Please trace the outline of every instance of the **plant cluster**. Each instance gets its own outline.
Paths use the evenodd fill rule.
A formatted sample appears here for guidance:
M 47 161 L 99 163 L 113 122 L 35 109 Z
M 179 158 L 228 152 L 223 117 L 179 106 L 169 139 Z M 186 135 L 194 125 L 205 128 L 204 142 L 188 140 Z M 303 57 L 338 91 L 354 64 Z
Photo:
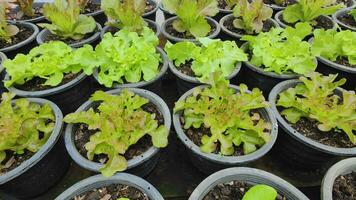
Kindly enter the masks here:
M 191 68 L 198 80 L 205 83 L 208 79 L 210 74 L 216 71 L 222 71 L 222 75 L 225 77 L 229 76 L 235 69 L 237 63 L 243 61 L 247 61 L 247 55 L 237 46 L 235 42 L 231 41 L 227 41 L 215 40 L 207 38 L 199 38 L 200 46 L 192 42 L 180 42 L 175 44 L 167 43 L 165 47 L 165 50 L 169 59 L 173 61 L 175 65 L 178 69 L 182 64 L 192 61 Z
M 318 128 L 320 131 L 327 132 L 333 129 L 337 130 L 341 130 L 346 133 L 352 143 L 356 145 L 356 135 L 352 132 L 356 130 L 356 98 L 355 91 L 350 91 L 342 90 L 342 96 L 339 96 L 334 93 L 337 87 L 342 85 L 346 82 L 346 78 L 335 82 L 337 75 L 322 76 L 321 74 L 315 72 L 309 74 L 305 77 L 300 78 L 301 83 L 293 88 L 290 88 L 279 94 L 279 98 L 277 101 L 276 105 L 285 108 L 281 113 L 290 123 L 295 124 L 302 118 L 307 118 L 316 120 L 318 123 Z
M 220 153 L 223 155 L 232 155 L 234 152 L 234 146 L 242 146 L 244 154 L 248 154 L 255 151 L 270 140 L 271 136 L 269 132 L 271 128 L 271 124 L 265 121 L 255 109 L 264 108 L 268 106 L 260 90 L 256 88 L 249 92 L 246 85 L 241 84 L 239 93 L 229 87 L 229 81 L 224 79 L 220 73 L 214 73 L 210 80 L 211 87 L 201 88 L 196 88 L 192 95 L 181 101 L 176 102 L 174 112 L 182 111 L 184 129 L 205 127 L 210 129 L 211 135 L 204 135 L 201 140 L 202 145 L 200 147 L 201 151 L 205 153 L 210 153 L 214 152 L 220 142 Z
M 305 74 L 315 70 L 317 65 L 314 57 L 311 52 L 311 44 L 302 40 L 312 32 L 312 27 L 307 23 L 297 23 L 295 28 L 289 27 L 285 29 L 279 28 L 275 28 L 267 32 L 261 33 L 256 36 L 246 35 L 241 40 L 248 42 L 249 51 L 251 51 L 252 55 L 250 62 L 254 65 L 262 68 L 266 71 L 281 74 L 289 73 L 291 72 L 299 74 Z
M 66 39 L 70 38 L 74 40 L 78 40 L 82 39 L 85 35 L 94 31 L 96 27 L 96 23 L 93 17 L 80 14 L 80 8 L 77 0 L 54 0 L 54 3 L 48 3 L 43 6 L 43 15 L 53 24 L 43 23 L 38 24 L 40 27 L 48 29 L 51 33 L 60 37 Z
M 127 30 L 122 30 L 116 33 L 114 36 L 110 33 L 106 33 L 100 44 L 97 45 L 96 52 L 99 69 L 98 79 L 99 83 L 111 88 L 114 82 L 121 83 L 129 82 L 130 83 L 135 83 L 142 80 L 147 81 L 151 80 L 156 77 L 159 72 L 159 66 L 161 61 L 161 57 L 159 53 L 157 53 L 156 47 L 159 42 L 159 40 L 153 31 L 147 27 L 145 27 L 140 35 L 135 32 L 130 32 Z
M 35 16 L 34 10 L 33 8 L 33 4 L 34 0 L 17 0 L 19 6 L 21 11 L 22 11 L 25 16 L 31 16 L 29 17 Z
M 234 8 L 233 13 L 234 17 L 236 17 L 236 18 L 233 22 L 234 27 L 238 29 L 242 29 L 246 31 L 246 32 L 250 34 L 257 33 L 261 32 L 263 28 L 263 23 L 272 16 L 273 12 L 272 8 L 267 7 L 263 2 L 263 0 L 256 0 L 251 3 L 250 4 L 248 0 L 240 0 Z
M 162 0 L 163 4 L 165 8 L 171 13 L 177 14 L 178 19 L 173 22 L 173 28 L 178 32 L 184 33 L 188 33 L 196 37 L 203 37 L 207 35 L 211 31 L 211 27 L 206 18 L 206 16 L 215 16 L 219 12 L 217 0 Z
M 314 39 L 312 47 L 312 51 L 316 56 L 320 56 L 332 61 L 336 61 L 338 59 L 343 58 L 347 58 L 350 65 L 356 65 L 356 33 L 349 30 L 339 30 L 341 31 L 333 30 L 328 30 L 318 29 L 314 31 Z
M 255 185 L 248 190 L 244 195 L 242 199 L 243 200 L 259 200 L 257 199 L 263 200 L 275 200 L 277 197 L 277 191 L 272 187 L 267 185 L 259 184 L 260 185 Z
M 12 37 L 16 35 L 19 31 L 18 27 L 15 26 L 8 23 L 6 17 L 6 4 L 3 2 L 1 2 L 0 5 L 0 40 L 3 40 L 7 42 L 11 42 L 12 41 Z
M 148 103 L 148 99 L 143 98 L 133 93 L 126 89 L 125 89 L 118 95 L 111 95 L 101 91 L 95 92 L 90 99 L 95 102 L 100 101 L 100 104 L 97 109 L 97 113 L 92 107 L 87 111 L 78 112 L 67 115 L 63 120 L 67 123 L 83 123 L 88 125 L 89 130 L 93 130 L 98 131 L 90 137 L 90 141 L 84 146 L 88 152 L 87 155 L 88 159 L 93 160 L 95 155 L 100 154 L 105 154 L 109 158 L 107 162 L 100 170 L 104 176 L 111 176 L 116 172 L 125 170 L 127 167 L 127 162 L 124 156 L 123 156 L 130 146 L 137 143 L 140 139 L 146 135 L 151 136 L 153 146 L 160 148 L 168 145 L 168 129 L 163 125 L 158 125 L 155 115 L 147 112 L 142 109 L 142 106 Z
M 9 87 L 15 84 L 18 85 L 22 85 L 28 81 L 36 77 L 46 80 L 42 85 L 54 86 L 52 87 L 59 85 L 62 81 L 65 74 L 71 73 L 75 74 L 82 71 L 88 75 L 92 74 L 93 69 L 97 66 L 96 64 L 95 53 L 90 45 L 85 45 L 82 47 L 74 50 L 66 44 L 60 41 L 52 41 L 54 42 L 45 43 L 32 49 L 27 55 L 21 54 L 17 54 L 15 58 L 11 60 L 9 58 L 2 63 L 9 75 L 10 79 L 5 82 L 5 86 Z
M 11 93 L 2 93 L 2 100 L 0 104 L 0 169 L 2 168 L 1 164 L 6 158 L 6 151 L 11 151 L 15 154 L 23 154 L 26 150 L 35 153 L 46 143 L 54 128 L 55 124 L 55 117 L 50 106 L 47 104 L 41 105 L 29 102 L 27 99 L 17 99 L 13 104 L 12 100 L 15 95 Z

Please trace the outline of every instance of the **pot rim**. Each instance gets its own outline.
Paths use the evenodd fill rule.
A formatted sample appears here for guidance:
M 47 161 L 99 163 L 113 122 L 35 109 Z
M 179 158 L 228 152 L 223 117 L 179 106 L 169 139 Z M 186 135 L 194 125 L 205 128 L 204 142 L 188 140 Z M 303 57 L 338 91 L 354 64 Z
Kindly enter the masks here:
M 356 31 L 356 26 L 353 26 L 346 24 L 338 19 L 339 16 L 346 14 L 350 13 L 348 12 L 354 9 L 353 7 L 347 7 L 343 9 L 341 9 L 339 10 L 332 15 L 333 20 L 338 24 L 343 27 L 352 31 Z

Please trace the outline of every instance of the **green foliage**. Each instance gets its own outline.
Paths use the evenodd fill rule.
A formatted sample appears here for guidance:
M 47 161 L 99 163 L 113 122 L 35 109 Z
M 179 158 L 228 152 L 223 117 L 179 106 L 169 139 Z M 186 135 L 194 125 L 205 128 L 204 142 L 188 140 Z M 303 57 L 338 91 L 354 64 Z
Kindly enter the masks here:
M 147 81 L 154 79 L 159 74 L 159 66 L 161 61 L 161 57 L 159 53 L 157 53 L 156 47 L 159 42 L 159 40 L 153 31 L 145 26 L 140 36 L 135 32 L 130 32 L 127 30 L 122 30 L 116 33 L 114 36 L 110 33 L 106 33 L 100 44 L 96 48 L 96 53 L 100 68 L 99 67 L 98 82 L 110 88 L 114 82 L 121 83 L 128 82 L 133 84 L 142 80 Z
M 21 10 L 24 14 L 24 15 L 29 16 L 31 17 L 35 15 L 33 7 L 33 0 L 17 0 L 18 3 Z
M 43 6 L 43 15 L 53 24 L 43 23 L 38 24 L 40 27 L 48 29 L 51 33 L 56 35 L 64 39 L 70 38 L 75 40 L 79 40 L 83 38 L 85 34 L 92 33 L 96 27 L 96 23 L 93 17 L 80 14 L 80 8 L 78 4 L 77 0 L 54 0 L 54 3 L 48 3 Z
M 263 0 L 256 0 L 251 3 L 250 4 L 248 0 L 240 0 L 236 6 L 235 6 L 233 14 L 236 18 L 233 22 L 234 27 L 236 28 L 245 30 L 246 32 L 250 34 L 257 33 L 261 32 L 263 28 L 263 22 L 272 17 L 273 12 L 272 8 L 267 7 L 263 2 Z
M 90 0 L 77 0 L 77 2 L 82 12 L 86 9 L 85 8 L 87 5 L 89 1 Z
M 286 29 L 278 28 L 274 28 L 268 32 L 262 33 L 256 36 L 246 35 L 241 40 L 248 42 L 249 50 L 253 55 L 250 62 L 255 66 L 263 68 L 265 71 L 272 72 L 279 74 L 283 74 L 293 72 L 299 74 L 304 74 L 315 70 L 316 68 L 315 58 L 311 52 L 311 45 L 307 42 L 302 40 L 313 31 L 310 25 L 306 23 L 297 23 L 296 28 L 288 27 Z
M 0 169 L 2 168 L 1 163 L 6 157 L 5 151 L 11 151 L 15 154 L 23 154 L 27 150 L 35 153 L 44 145 L 54 129 L 55 123 L 55 117 L 50 106 L 47 104 L 41 105 L 29 102 L 27 99 L 17 99 L 13 105 L 12 100 L 15 95 L 11 93 L 2 93 L 2 101 L 0 105 Z
M 335 5 L 330 5 L 336 0 L 299 0 L 298 3 L 291 5 L 287 6 L 283 13 L 283 18 L 286 22 L 290 23 L 303 22 L 308 22 L 310 23 L 318 17 L 322 15 L 331 15 L 335 13 L 339 9 L 344 7 L 345 6 L 341 4 Z
M 235 5 L 236 6 L 240 0 L 225 0 L 225 4 L 226 3 L 228 8 L 231 9 L 233 9 Z
M 215 151 L 218 146 L 218 141 L 220 144 L 220 153 L 223 155 L 232 155 L 234 152 L 234 146 L 242 146 L 245 155 L 253 152 L 270 140 L 271 136 L 268 132 L 271 128 L 271 124 L 264 121 L 255 109 L 268 107 L 268 105 L 263 96 L 261 91 L 257 88 L 253 89 L 251 93 L 247 92 L 247 86 L 243 84 L 240 85 L 240 92 L 238 93 L 233 89 L 229 87 L 229 82 L 222 77 L 221 74 L 216 72 L 210 80 L 211 87 L 203 88 L 196 88 L 192 95 L 182 101 L 176 102 L 174 112 L 183 111 L 182 115 L 184 119 L 184 129 L 205 127 L 210 129 L 211 136 L 205 135 L 201 139 L 202 144 L 200 148 L 203 153 L 211 153 Z
M 274 188 L 267 185 L 262 185 L 262 184 L 260 185 L 256 185 L 250 188 L 244 195 L 242 200 L 275 200 L 277 197 L 277 192 Z
M 52 41 L 54 42 L 45 43 L 32 49 L 27 55 L 21 54 L 17 54 L 14 59 L 6 59 L 3 64 L 11 80 L 5 81 L 5 86 L 9 87 L 15 84 L 17 85 L 21 85 L 30 80 L 37 77 L 47 80 L 42 84 L 55 87 L 61 83 L 65 74 L 72 73 L 74 74 L 82 71 L 88 75 L 92 74 L 93 69 L 97 66 L 95 57 L 95 53 L 90 45 L 85 45 L 82 47 L 74 50 L 65 43 L 58 41 Z
M 105 13 L 108 17 L 110 19 L 108 23 L 111 27 L 112 26 L 116 27 L 120 29 L 126 29 L 130 31 L 137 32 L 141 32 L 146 24 L 142 16 L 145 12 L 146 2 L 145 0 L 126 0 L 122 1 L 114 0 L 103 0 L 101 6 Z
M 131 200 L 128 198 L 119 198 L 116 200 Z
M 323 57 L 331 61 L 335 61 L 339 58 L 347 58 L 351 65 L 356 65 L 356 33 L 349 30 L 339 30 L 341 31 L 333 30 L 326 30 L 318 29 L 314 31 L 314 40 L 312 46 L 312 51 L 314 55 Z
M 120 95 L 111 95 L 101 91 L 96 91 L 89 100 L 101 102 L 98 108 L 98 112 L 95 112 L 93 108 L 88 109 L 90 110 L 69 114 L 63 120 L 68 123 L 83 123 L 88 125 L 89 130 L 96 130 L 97 132 L 90 137 L 90 141 L 84 146 L 88 150 L 87 157 L 92 161 L 95 155 L 102 154 L 106 154 L 109 159 L 105 165 L 100 170 L 104 176 L 111 176 L 116 172 L 125 170 L 127 167 L 127 162 L 124 156 L 123 156 L 130 146 L 136 144 L 140 139 L 146 135 L 151 136 L 153 146 L 160 148 L 168 145 L 168 129 L 163 125 L 159 126 L 157 121 L 155 119 L 155 114 L 148 113 L 142 109 L 142 106 L 148 103 L 148 99 L 143 98 L 133 93 L 126 89 L 123 89 Z
M 205 18 L 207 16 L 215 16 L 219 12 L 217 0 L 163 0 L 163 5 L 169 12 L 177 15 L 178 19 L 173 22 L 173 26 L 175 30 L 182 33 L 187 32 L 196 37 L 203 37 L 207 35 L 211 31 L 211 27 L 208 22 Z
M 12 37 L 16 35 L 19 31 L 19 29 L 14 25 L 8 24 L 6 17 L 6 4 L 3 2 L 1 2 L 0 5 L 0 40 L 3 40 L 7 42 L 11 42 L 12 41 Z
M 346 82 L 346 78 L 335 82 L 337 75 L 322 76 L 321 74 L 315 72 L 300 78 L 302 83 L 293 88 L 290 88 L 279 94 L 279 98 L 276 105 L 285 108 L 281 113 L 291 123 L 296 123 L 303 117 L 316 120 L 318 123 L 319 130 L 327 132 L 333 129 L 344 131 L 347 135 L 352 143 L 356 145 L 356 137 L 353 133 L 356 129 L 356 98 L 355 91 L 350 91 L 342 90 L 342 98 L 333 93 L 337 87 L 342 85 Z
M 191 67 L 195 75 L 199 81 L 204 82 L 208 81 L 209 75 L 213 72 L 218 71 L 222 71 L 224 78 L 230 75 L 236 67 L 237 62 L 247 61 L 247 55 L 237 46 L 235 42 L 231 41 L 214 40 L 207 38 L 199 38 L 200 46 L 192 42 L 180 42 L 175 44 L 167 43 L 165 47 L 165 51 L 167 52 L 168 58 L 174 62 L 177 67 L 183 64 L 192 60 L 192 64 Z
M 356 22 L 356 9 L 352 9 L 349 13 L 351 15 Z

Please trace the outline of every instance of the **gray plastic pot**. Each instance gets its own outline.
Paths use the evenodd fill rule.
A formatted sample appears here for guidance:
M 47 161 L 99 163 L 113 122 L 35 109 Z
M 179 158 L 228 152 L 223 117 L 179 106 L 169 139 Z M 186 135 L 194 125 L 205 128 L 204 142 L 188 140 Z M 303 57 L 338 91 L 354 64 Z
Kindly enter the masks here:
M 159 7 L 157 2 L 154 0 L 147 0 L 151 3 L 149 4 L 152 4 L 156 7 L 151 11 L 143 14 L 142 17 L 147 18 L 145 19 L 149 19 L 153 21 L 156 21 L 156 13 Z
M 168 19 L 172 17 L 175 17 L 176 15 L 171 13 L 164 8 L 163 5 L 162 0 L 158 5 L 160 10 L 162 11 L 164 15 L 164 19 Z
M 106 15 L 105 15 L 103 10 L 99 10 L 91 13 L 84 14 L 87 16 L 92 16 L 95 20 L 97 22 L 101 25 L 104 25 L 107 20 L 107 19 Z M 91 0 L 93 4 L 97 4 L 101 5 L 101 0 Z
M 69 166 L 69 158 L 66 152 L 61 136 L 63 125 L 62 119 L 63 117 L 62 113 L 58 107 L 53 103 L 47 100 L 35 98 L 29 98 L 29 102 L 37 103 L 41 105 L 45 104 L 49 104 L 52 109 L 55 116 L 55 124 L 54 129 L 47 141 L 38 152 L 37 152 L 30 158 L 14 169 L 0 176 L 0 191 L 17 198 L 22 199 L 28 199 L 39 195 L 45 192 L 54 185 L 61 179 L 62 179 Z
M 354 9 L 352 8 L 346 8 L 344 9 L 339 10 L 335 13 L 334 13 L 332 17 L 335 22 L 340 26 L 345 29 L 348 29 L 352 31 L 356 31 L 356 27 L 354 27 L 350 25 L 346 24 L 339 20 L 339 17 L 343 16 L 348 15 L 348 13 L 352 10 Z
M 96 23 L 96 32 L 92 33 L 92 34 L 89 38 L 85 39 L 82 40 L 71 44 L 68 44 L 70 47 L 75 48 L 81 47 L 86 44 L 95 44 L 96 41 L 100 38 L 100 34 L 102 29 L 101 25 L 98 23 Z M 45 43 L 47 37 L 52 34 L 48 29 L 44 29 L 37 35 L 36 40 L 39 45 Z
M 34 41 L 39 32 L 39 28 L 35 25 L 31 23 L 27 22 L 17 22 L 9 21 L 10 23 L 15 25 L 18 26 L 22 26 L 32 30 L 33 31 L 32 35 L 28 38 L 25 39 L 21 42 L 11 46 L 3 48 L 0 48 L 0 52 L 6 53 L 9 58 L 12 58 L 16 56 L 18 54 L 16 53 L 21 53 L 25 54 L 29 52 L 35 45 L 36 47 L 36 42 Z
M 276 140 L 278 132 L 278 126 L 277 121 L 274 116 L 272 111 L 269 107 L 265 109 L 258 109 L 259 114 L 268 122 L 270 122 L 272 126 L 271 133 L 271 140 L 256 151 L 250 154 L 242 156 L 225 156 L 217 154 L 211 153 L 203 153 L 200 149 L 194 142 L 190 140 L 184 132 L 180 119 L 182 115 L 182 111 L 178 112 L 173 115 L 173 122 L 175 130 L 179 138 L 186 148 L 187 154 L 194 166 L 204 173 L 209 174 L 225 168 L 236 166 L 245 166 L 257 160 L 262 157 L 270 151 Z M 193 88 L 180 97 L 178 101 L 183 101 L 188 97 L 192 95 L 195 89 Z M 239 92 L 239 87 L 234 85 L 229 86 L 238 92 Z M 209 87 L 208 85 L 197 86 L 196 88 L 202 88 Z
M 317 169 L 321 172 L 328 168 L 334 163 L 341 158 L 344 157 L 356 156 L 356 147 L 352 148 L 338 148 L 322 144 L 307 137 L 295 130 L 281 115 L 277 109 L 276 104 L 277 99 L 279 94 L 289 88 L 294 87 L 301 82 L 298 80 L 289 80 L 281 83 L 275 86 L 269 95 L 269 101 L 272 109 L 278 121 L 279 127 L 279 133 L 280 133 L 275 146 L 274 147 L 276 154 L 283 160 L 288 163 L 295 168 L 302 169 Z M 341 90 L 339 87 L 335 92 L 336 94 L 341 95 Z
M 2 64 L 7 58 L 5 54 L 1 52 L 0 53 L 0 95 L 7 90 L 4 88 L 3 79 L 5 75 L 4 70 L 4 68 Z
M 158 161 L 159 157 L 159 149 L 153 146 L 141 155 L 134 158 L 128 161 L 128 166 L 126 172 L 134 174 L 143 177 L 147 176 L 154 168 Z M 75 124 L 68 124 L 65 131 L 65 143 L 67 150 L 69 154 L 76 163 L 83 168 L 94 172 L 99 173 L 99 169 L 102 168 L 103 164 L 91 161 L 81 155 L 78 151 L 75 145 L 74 138 Z M 159 111 L 163 116 L 164 120 L 164 126 L 169 130 L 171 126 L 171 117 L 169 109 L 165 102 L 161 98 L 155 94 L 149 91 L 141 89 L 133 88 L 127 88 L 132 92 L 138 95 L 147 99 L 156 106 Z M 82 105 L 78 108 L 76 112 L 85 111 L 92 107 L 96 103 L 89 100 Z M 123 89 L 119 88 L 120 89 L 111 90 L 106 93 L 113 94 L 120 94 Z
M 14 93 L 18 96 L 23 97 L 29 97 L 44 98 L 54 102 L 58 105 L 64 114 L 69 114 L 67 113 L 73 112 L 84 102 L 88 99 L 92 92 L 92 88 L 88 77 L 83 73 L 77 77 L 69 82 L 60 86 L 49 89 L 38 91 L 26 91 L 16 88 L 16 86 L 12 86 L 8 88 L 9 91 Z M 6 73 L 5 80 L 9 80 L 9 75 Z
M 154 29 L 152 29 L 155 33 L 158 38 L 161 33 L 160 27 L 156 22 L 149 19 L 144 19 L 147 23 L 149 28 L 150 27 L 154 27 Z M 103 36 L 104 38 L 104 34 L 108 32 L 108 30 L 110 27 L 111 26 L 107 25 L 101 30 L 100 36 L 102 40 Z
M 214 16 L 213 15 L 213 19 L 214 19 L 218 22 L 225 16 L 233 13 L 234 12 L 230 9 L 225 9 L 219 8 L 219 12 Z
M 174 43 L 186 41 L 193 42 L 198 42 L 197 39 L 193 39 L 179 38 L 174 36 L 170 34 L 166 31 L 166 27 L 170 24 L 172 24 L 174 20 L 179 19 L 176 16 L 165 20 L 162 25 L 161 28 L 162 33 L 170 42 Z M 213 24 L 213 27 L 214 25 L 216 29 L 212 34 L 205 36 L 212 39 L 217 37 L 219 34 L 221 30 L 219 23 L 212 18 L 208 17 L 205 18 L 208 20 L 209 24 Z
M 252 168 L 242 167 L 238 167 L 234 168 L 230 168 L 219 171 L 211 175 L 201 182 L 193 192 L 189 198 L 189 200 L 203 200 L 206 195 L 217 185 L 233 181 L 239 181 L 247 183 L 254 185 L 261 184 L 269 185 L 278 191 L 278 194 L 285 196 L 289 200 L 309 200 L 305 195 L 292 185 L 288 182 L 284 180 L 277 176 L 262 170 Z
M 120 173 L 108 178 L 104 177 L 101 175 L 96 175 L 83 180 L 77 183 L 69 188 L 56 198 L 55 200 L 72 200 L 75 196 L 91 190 L 96 189 L 114 184 L 120 184 L 130 186 L 135 188 L 139 190 L 143 193 L 147 195 L 151 200 L 164 200 L 162 196 L 153 185 L 141 178 L 130 174 L 124 173 Z
M 354 172 L 356 172 L 356 158 L 348 158 L 350 159 L 345 159 L 337 163 L 330 168 L 327 172 L 323 179 L 321 189 L 321 200 L 333 200 L 333 189 L 334 183 L 337 177 L 341 175 L 345 175 Z
M 15 20 L 13 21 L 21 22 L 25 22 L 36 23 L 41 22 L 45 20 L 45 17 L 43 16 L 38 16 L 40 17 L 30 18 L 32 19 L 19 20 Z M 33 5 L 34 8 L 42 8 L 43 4 L 45 3 L 43 2 L 34 2 Z M 11 10 L 11 13 L 16 13 L 20 11 L 20 7 L 18 6 L 15 7 L 15 8 Z
M 169 62 L 167 56 L 164 51 L 160 48 L 157 47 L 157 51 L 161 54 L 162 62 L 162 66 L 159 73 L 155 78 L 149 81 L 141 81 L 137 83 L 130 83 L 122 84 L 114 83 L 112 87 L 109 89 L 122 88 L 140 88 L 148 90 L 157 94 L 161 96 L 162 94 L 162 88 L 161 86 L 162 82 L 161 80 L 168 68 L 168 64 Z M 97 82 L 99 83 L 99 79 L 98 74 L 99 73 L 98 68 L 96 68 L 93 73 L 93 75 Z

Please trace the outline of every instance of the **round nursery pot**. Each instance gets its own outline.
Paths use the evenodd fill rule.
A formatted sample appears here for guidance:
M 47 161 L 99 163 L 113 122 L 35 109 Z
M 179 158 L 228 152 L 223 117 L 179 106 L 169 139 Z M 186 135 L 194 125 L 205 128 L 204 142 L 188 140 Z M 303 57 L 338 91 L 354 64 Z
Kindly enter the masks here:
M 350 148 L 339 148 L 331 146 L 325 145 L 305 136 L 301 133 L 296 130 L 282 117 L 276 106 L 276 101 L 279 94 L 289 88 L 294 87 L 302 81 L 296 80 L 289 80 L 281 83 L 275 86 L 271 92 L 269 96 L 269 100 L 272 109 L 278 121 L 279 125 L 279 133 L 280 133 L 275 146 L 275 152 L 277 156 L 291 166 L 297 169 L 318 169 L 318 171 L 323 171 L 332 165 L 336 161 L 343 157 L 354 156 L 356 155 L 356 147 Z M 337 95 L 341 95 L 341 90 L 339 87 L 335 92 Z
M 168 28 L 173 29 L 172 25 L 173 21 L 177 19 L 179 17 L 173 17 L 164 21 L 161 27 L 162 34 L 171 42 L 174 43 L 186 41 L 193 42 L 197 42 L 197 39 L 193 38 L 188 39 L 186 38 L 177 37 L 171 34 L 167 31 Z M 221 29 L 218 22 L 213 19 L 214 18 L 207 17 L 206 18 L 208 22 L 211 26 L 212 27 L 212 31 L 205 37 L 207 37 L 212 39 L 217 37 L 219 34 Z
M 348 175 L 349 174 L 353 172 L 356 173 L 356 158 L 350 158 L 341 161 L 332 166 L 327 172 L 323 179 L 321 189 L 321 200 L 333 200 L 333 187 L 336 179 L 340 176 Z M 344 188 L 340 187 L 340 188 L 344 189 L 348 188 Z
M 203 200 L 206 195 L 218 185 L 228 183 L 235 181 L 245 183 L 252 186 L 254 185 L 261 184 L 268 185 L 272 187 L 277 190 L 278 194 L 286 199 L 291 200 L 309 200 L 305 195 L 292 185 L 286 181 L 273 174 L 258 169 L 242 167 L 238 167 L 234 168 L 230 168 L 219 171 L 211 175 L 201 182 L 193 192 L 189 198 L 189 200 Z
M 43 105 L 44 104 L 49 104 L 54 112 L 55 118 L 55 126 L 53 131 L 47 141 L 38 152 L 20 165 L 12 170 L 0 176 L 0 191 L 17 198 L 22 199 L 28 199 L 39 195 L 45 192 L 62 178 L 66 172 L 69 166 L 69 158 L 64 147 L 63 141 L 60 137 L 62 132 L 63 124 L 62 120 L 63 116 L 59 108 L 53 103 L 47 100 L 34 98 L 27 99 L 31 102 Z
M 161 33 L 161 31 L 159 26 L 156 22 L 149 19 L 144 19 L 147 23 L 149 28 L 153 30 L 158 38 Z M 115 27 L 112 27 L 108 25 L 107 25 L 101 30 L 100 37 L 103 38 L 105 33 L 109 32 L 114 33 L 118 31 L 119 31 L 119 29 Z
M 5 54 L 1 52 L 0 53 L 0 95 L 7 90 L 5 89 L 3 83 L 3 79 L 5 75 L 4 68 L 2 64 L 7 58 Z
M 100 9 L 93 12 L 85 13 L 86 16 L 92 16 L 95 20 L 97 22 L 101 25 L 104 25 L 107 20 L 106 14 L 105 16 L 103 9 L 102 11 L 101 8 Z M 92 6 L 99 7 L 101 6 L 101 0 L 90 0 L 89 3 L 91 3 Z
M 172 73 L 176 76 L 176 80 L 177 84 L 178 95 L 182 95 L 189 90 L 195 87 L 203 84 L 195 77 L 190 76 L 183 73 L 179 70 L 177 68 L 174 64 L 173 62 L 169 62 L 169 68 Z M 229 80 L 233 79 L 239 72 L 241 68 L 241 62 L 238 62 L 234 70 L 226 79 Z
M 73 112 L 84 102 L 88 99 L 92 92 L 92 89 L 89 78 L 83 72 L 70 81 L 62 85 L 53 88 L 42 90 L 37 91 L 33 91 L 21 89 L 15 85 L 8 88 L 9 91 L 14 93 L 18 96 L 23 97 L 31 97 L 44 98 L 54 102 L 58 105 L 64 114 L 67 114 Z M 4 79 L 8 81 L 9 77 L 7 73 Z
M 21 11 L 19 6 L 17 6 L 13 9 L 10 12 L 10 16 L 14 16 L 15 17 L 11 19 L 18 22 L 24 22 L 37 23 L 45 21 L 45 18 L 41 12 L 44 2 L 34 2 L 33 5 L 34 11 L 35 9 L 35 14 L 37 14 L 38 15 L 32 18 L 31 17 L 27 17 L 23 19 L 18 19 L 16 18 L 16 14 Z
M 101 175 L 96 175 L 83 180 L 77 183 L 69 188 L 56 198 L 55 200 L 72 200 L 76 196 L 92 190 L 97 189 L 116 184 L 118 184 L 132 187 L 147 195 L 148 198 L 152 200 L 164 200 L 162 196 L 153 185 L 141 178 L 130 174 L 124 173 L 120 173 L 108 178 L 104 177 Z
M 256 151 L 250 154 L 241 156 L 224 156 L 219 154 L 209 153 L 203 153 L 200 149 L 193 141 L 188 138 L 183 129 L 180 119 L 182 115 L 182 111 L 178 112 L 173 115 L 173 122 L 175 130 L 179 138 L 186 148 L 189 157 L 194 166 L 204 173 L 209 174 L 225 168 L 236 166 L 245 166 L 257 160 L 263 156 L 270 151 L 276 140 L 277 136 L 278 127 L 277 122 L 270 107 L 265 109 L 258 109 L 259 114 L 266 120 L 264 121 L 270 122 L 272 126 L 271 133 L 271 140 Z M 181 101 L 192 95 L 195 89 L 193 88 L 180 97 L 178 101 Z M 232 88 L 239 92 L 239 87 L 230 84 L 230 88 Z M 209 87 L 206 85 L 196 87 L 202 88 Z
M 355 8 L 346 8 L 344 9 L 338 10 L 337 12 L 332 15 L 333 19 L 340 27 L 344 29 L 348 29 L 352 31 L 356 31 L 356 22 L 350 14 L 349 16 L 349 12 Z
M 128 83 L 122 84 L 114 83 L 110 89 L 121 88 L 140 88 L 148 90 L 157 94 L 161 96 L 162 94 L 162 88 L 161 86 L 162 82 L 162 78 L 166 72 L 168 68 L 168 64 L 169 62 L 167 56 L 162 49 L 157 47 L 157 51 L 161 54 L 162 62 L 159 74 L 153 79 L 149 81 L 141 81 L 137 83 Z M 94 78 L 99 82 L 99 74 L 98 68 L 96 68 L 93 73 Z
M 177 15 L 173 14 L 172 14 L 163 7 L 163 3 L 161 1 L 158 5 L 160 10 L 163 12 L 164 18 L 166 20 Z
M 156 21 L 156 13 L 159 7 L 157 2 L 154 0 L 147 0 L 146 3 L 147 1 L 149 5 L 153 6 L 153 9 L 149 11 L 144 13 L 142 16 L 143 17 L 147 19 L 149 19 L 153 21 Z M 147 6 L 147 3 L 146 4 Z
M 27 54 L 32 48 L 36 46 L 36 42 L 34 41 L 39 32 L 39 28 L 35 25 L 31 23 L 27 22 L 11 22 L 10 20 L 10 24 L 16 25 L 19 29 L 20 27 L 20 32 L 18 33 L 18 37 L 20 37 L 22 41 L 17 43 L 10 46 L 0 48 L 0 52 L 6 53 L 9 58 L 12 58 L 14 57 L 19 53 Z M 25 30 L 27 31 L 21 31 L 21 29 Z M 24 35 L 26 34 L 31 34 L 29 35 Z M 24 38 L 27 37 L 26 39 Z
M 231 9 L 225 9 L 219 8 L 219 12 L 212 18 L 219 22 L 224 16 L 234 13 L 233 12 Z
M 159 149 L 153 146 L 145 152 L 139 156 L 128 160 L 127 172 L 143 177 L 147 176 L 154 168 L 158 161 L 159 157 Z M 72 158 L 77 164 L 86 169 L 94 172 L 99 173 L 99 170 L 102 168 L 103 164 L 98 163 L 87 159 L 87 158 L 82 156 L 78 151 L 75 144 L 75 135 L 76 125 L 68 124 L 66 128 L 65 135 L 65 143 L 67 150 Z M 138 95 L 147 99 L 156 106 L 156 107 L 162 115 L 164 119 L 164 123 L 165 127 L 169 130 L 171 125 L 171 117 L 169 109 L 165 102 L 158 96 L 151 92 L 146 90 L 134 88 L 129 88 L 130 91 Z M 94 106 L 95 102 L 88 100 L 83 105 L 78 108 L 76 112 L 85 111 Z M 113 90 L 106 92 L 112 94 L 120 94 L 122 90 L 121 88 Z
M 95 44 L 100 37 L 100 35 L 102 28 L 100 24 L 98 23 L 96 23 L 96 30 L 94 30 L 94 33 L 90 33 L 90 36 L 86 37 L 83 39 L 79 41 L 76 41 L 70 40 L 70 42 L 65 41 L 61 40 L 64 42 L 67 43 L 70 47 L 75 48 L 81 47 L 86 44 Z M 39 45 L 43 44 L 43 43 L 47 42 L 48 37 L 52 36 L 53 35 L 48 29 L 44 29 L 37 35 L 36 40 Z M 55 40 L 59 40 L 61 39 L 53 39 Z

